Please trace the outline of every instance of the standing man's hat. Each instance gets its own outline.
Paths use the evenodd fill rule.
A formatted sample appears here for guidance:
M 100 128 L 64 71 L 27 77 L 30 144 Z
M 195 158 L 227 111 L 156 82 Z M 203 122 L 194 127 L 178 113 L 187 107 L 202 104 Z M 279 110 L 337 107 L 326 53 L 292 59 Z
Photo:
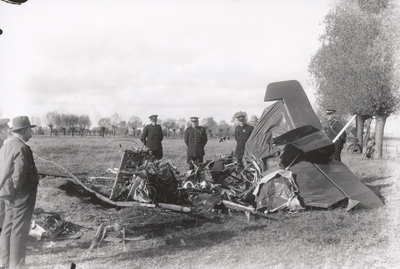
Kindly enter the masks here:
M 157 115 L 153 115 L 149 116 L 150 119 L 157 118 L 159 116 Z
M 0 128 L 8 128 L 8 124 L 7 123 L 11 120 L 7 118 L 2 118 L 4 119 L 0 119 Z
M 335 113 L 337 111 L 333 109 L 327 109 L 326 111 L 326 115 L 331 115 Z
M 190 117 L 191 121 L 195 121 L 199 119 L 199 117 Z
M 259 121 L 258 120 L 257 116 L 253 115 L 250 117 L 250 121 L 253 122 Z
M 19 117 L 15 117 L 12 121 L 12 126 L 10 129 L 10 130 L 15 131 L 26 128 L 32 128 L 36 127 L 36 125 L 32 125 L 30 122 L 29 118 L 26 116 L 17 116 Z
M 235 118 L 246 117 L 246 114 L 243 112 L 238 112 L 236 116 L 237 117 Z

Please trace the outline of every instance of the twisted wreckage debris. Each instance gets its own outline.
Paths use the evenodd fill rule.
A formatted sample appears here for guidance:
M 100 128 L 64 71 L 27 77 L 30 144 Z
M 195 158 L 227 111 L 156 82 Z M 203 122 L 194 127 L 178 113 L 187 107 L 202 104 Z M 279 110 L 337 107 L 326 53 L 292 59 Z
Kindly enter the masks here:
M 278 211 L 295 212 L 308 208 L 329 208 L 345 205 L 348 211 L 357 208 L 376 208 L 382 206 L 383 202 L 351 172 L 345 164 L 331 159 L 335 146 L 322 132 L 322 127 L 301 86 L 296 80 L 272 83 L 268 85 L 264 101 L 275 101 L 270 106 L 266 107 L 246 145 L 245 169 L 239 171 L 235 156 L 231 155 L 222 156 L 206 162 L 183 174 L 179 172 L 173 163 L 152 160 L 147 150 L 137 147 L 124 150 L 119 167 L 108 171 L 115 174 L 114 182 L 108 198 L 98 193 L 88 187 L 72 174 L 67 173 L 86 189 L 104 201 L 117 206 L 129 206 L 134 203 L 149 207 L 157 207 L 184 212 L 197 212 L 208 211 L 229 212 L 229 210 L 243 210 L 249 219 L 250 213 L 263 215 Z M 98 238 L 102 238 L 101 231 L 98 231 Z M 88 179 L 94 181 L 99 178 L 93 177 Z

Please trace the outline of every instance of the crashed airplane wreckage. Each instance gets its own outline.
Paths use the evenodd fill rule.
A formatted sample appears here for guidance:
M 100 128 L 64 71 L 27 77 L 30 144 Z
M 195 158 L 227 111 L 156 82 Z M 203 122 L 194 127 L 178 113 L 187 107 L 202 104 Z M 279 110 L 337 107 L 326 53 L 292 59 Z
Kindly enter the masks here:
M 180 174 L 172 163 L 149 160 L 148 150 L 140 148 L 125 150 L 118 168 L 108 170 L 116 174 L 115 181 L 108 199 L 112 201 L 120 201 L 129 205 L 129 201 L 134 201 L 149 207 L 158 207 L 186 212 L 241 210 L 247 213 L 264 214 L 281 210 L 292 212 L 307 208 L 320 208 L 327 209 L 344 205 L 348 211 L 354 208 L 376 208 L 382 206 L 383 202 L 351 172 L 345 164 L 331 159 L 335 146 L 321 131 L 322 125 L 314 112 L 304 91 L 299 82 L 293 80 L 268 84 L 264 101 L 273 103 L 265 108 L 246 145 L 246 166 L 242 171 L 238 170 L 235 156 L 231 155 L 222 156 L 214 160 L 209 160 L 184 174 Z

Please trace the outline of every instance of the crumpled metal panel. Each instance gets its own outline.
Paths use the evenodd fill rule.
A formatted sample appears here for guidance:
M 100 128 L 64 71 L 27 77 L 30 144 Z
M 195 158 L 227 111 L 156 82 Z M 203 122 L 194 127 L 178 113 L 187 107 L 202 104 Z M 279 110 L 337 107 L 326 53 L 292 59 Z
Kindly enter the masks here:
M 333 160 L 326 164 L 317 164 L 303 161 L 292 166 L 290 170 L 295 174 L 295 181 L 300 190 L 299 194 L 306 206 L 327 208 L 341 201 L 350 198 L 361 202 L 356 206 L 359 208 L 375 208 L 383 206 L 383 202 L 379 198 L 379 197 L 360 181 L 350 170 L 346 165 L 338 161 Z

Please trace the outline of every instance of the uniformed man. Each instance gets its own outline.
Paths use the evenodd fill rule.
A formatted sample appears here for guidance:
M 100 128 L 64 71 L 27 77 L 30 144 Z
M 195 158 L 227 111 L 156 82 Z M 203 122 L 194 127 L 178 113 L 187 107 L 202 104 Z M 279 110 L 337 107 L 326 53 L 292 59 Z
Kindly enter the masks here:
M 239 121 L 239 125 L 235 127 L 235 133 L 234 133 L 237 144 L 236 145 L 235 153 L 237 158 L 238 163 L 238 167 L 241 171 L 244 168 L 243 159 L 244 154 L 245 150 L 245 145 L 251 134 L 254 128 L 254 127 L 246 123 L 246 114 L 242 112 L 239 112 L 236 116 L 237 120 Z
M 326 129 L 326 134 L 331 140 L 335 140 L 334 139 L 343 128 L 344 127 L 342 123 L 335 117 L 336 110 L 332 109 L 327 109 L 326 112 L 327 119 L 328 121 L 328 125 Z M 341 152 L 343 148 L 346 141 L 346 136 L 347 136 L 346 132 L 343 132 L 338 139 L 334 142 L 335 146 L 335 151 L 332 157 L 335 160 L 341 161 Z
M 204 148 L 208 140 L 205 127 L 199 126 L 199 117 L 190 117 L 190 120 L 193 126 L 190 126 L 186 129 L 184 141 L 187 146 L 187 162 L 189 166 L 189 170 L 194 170 L 194 163 L 197 167 L 201 163 L 203 163 L 203 158 L 205 154 Z
M 154 157 L 154 159 L 158 160 L 162 159 L 163 155 L 163 150 L 162 145 L 163 135 L 162 128 L 157 122 L 158 115 L 150 115 L 149 118 L 151 123 L 150 124 L 145 126 L 143 130 L 143 132 L 141 136 L 141 140 L 145 146 L 149 149 L 149 154 Z

